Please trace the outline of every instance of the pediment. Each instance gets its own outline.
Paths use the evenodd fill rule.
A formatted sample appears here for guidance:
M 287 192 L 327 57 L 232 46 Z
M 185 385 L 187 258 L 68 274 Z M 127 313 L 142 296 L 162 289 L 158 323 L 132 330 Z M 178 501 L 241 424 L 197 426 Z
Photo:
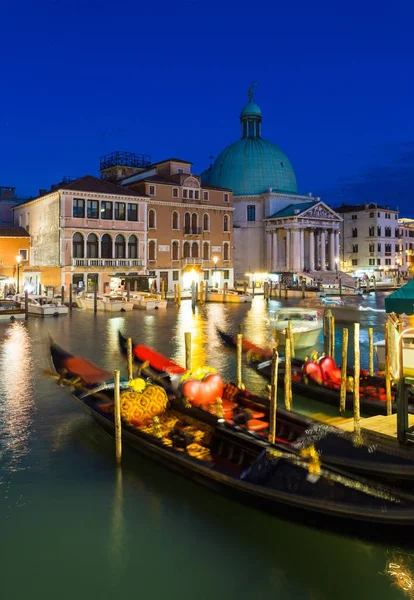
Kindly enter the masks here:
M 199 180 L 192 176 L 188 176 L 183 180 L 182 185 L 183 187 L 192 188 L 200 188 L 200 184 Z
M 301 218 L 305 217 L 311 219 L 331 220 L 336 221 L 342 221 L 341 215 L 339 215 L 323 202 L 318 202 L 316 205 L 312 206 L 300 214 Z

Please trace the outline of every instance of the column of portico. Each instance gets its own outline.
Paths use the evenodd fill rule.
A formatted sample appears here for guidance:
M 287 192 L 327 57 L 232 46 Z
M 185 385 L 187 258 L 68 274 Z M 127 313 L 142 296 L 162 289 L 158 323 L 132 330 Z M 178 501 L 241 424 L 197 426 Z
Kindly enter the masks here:
M 273 232 L 267 232 L 266 245 L 266 263 L 268 272 L 271 272 L 273 269 L 273 263 L 272 265 L 273 257 L 272 248 Z
M 329 232 L 329 246 L 328 244 L 329 252 L 329 269 L 332 271 L 336 270 L 335 269 L 335 246 L 334 231 L 332 230 L 330 231 Z
M 300 230 L 293 230 L 291 238 L 291 246 L 292 266 L 292 270 L 297 273 L 300 269 L 301 259 L 300 251 L 301 247 Z
M 272 270 L 276 272 L 278 265 L 278 230 L 275 230 L 272 235 Z
M 320 235 L 320 256 L 321 270 L 324 271 L 326 270 L 326 232 L 325 230 L 321 230 Z
M 338 258 L 338 267 L 339 269 L 340 258 L 339 235 L 339 231 L 337 230 L 334 231 L 335 249 L 335 258 Z
M 300 270 L 303 271 L 305 262 L 305 233 L 304 229 L 301 229 L 300 232 Z
M 312 272 L 315 268 L 315 244 L 314 231 L 311 229 L 309 233 L 309 268 Z
M 290 272 L 291 266 L 291 257 L 290 259 L 291 254 L 290 253 L 291 233 L 290 229 L 286 229 L 286 249 L 285 253 L 286 259 L 286 270 Z

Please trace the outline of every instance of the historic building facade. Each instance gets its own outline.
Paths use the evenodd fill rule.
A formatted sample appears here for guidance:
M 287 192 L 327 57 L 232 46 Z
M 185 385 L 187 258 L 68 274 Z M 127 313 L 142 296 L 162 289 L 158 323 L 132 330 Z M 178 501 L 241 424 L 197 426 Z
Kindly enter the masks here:
M 269 273 L 299 272 L 304 269 L 324 271 L 336 269 L 338 264 L 336 260 L 339 256 L 339 234 L 341 217 L 317 198 L 299 194 L 294 170 L 287 156 L 278 147 L 262 138 L 262 112 L 254 102 L 252 88 L 249 92 L 249 101 L 240 114 L 242 138 L 222 151 L 213 164 L 201 175 L 203 184 L 222 186 L 234 190 L 234 217 L 235 279 L 246 279 L 247 274 L 258 280 L 267 278 Z M 244 251 L 248 246 L 249 252 Z
M 409 242 L 401 240 L 400 235 L 399 212 L 387 206 L 380 206 L 375 203 L 367 203 L 360 205 L 344 205 L 334 210 L 344 218 L 341 225 L 341 238 L 343 242 L 341 249 L 341 268 L 346 272 L 358 272 L 377 273 L 395 272 L 404 267 L 406 261 L 399 247 Z
M 18 227 L 14 228 L 10 227 L 0 227 L 0 297 L 4 297 L 9 293 L 18 291 L 23 291 L 32 280 L 33 274 L 29 266 L 30 246 L 30 238 L 29 234 L 24 228 Z
M 24 227 L 31 235 L 30 266 L 33 273 L 33 283 L 36 290 L 38 285 L 58 287 L 64 285 L 67 289 L 71 282 L 76 288 L 93 290 L 96 283 L 100 292 L 119 287 L 121 281 L 130 281 L 132 289 L 139 285 L 140 278 L 146 271 L 147 229 L 147 197 L 115 184 L 88 175 L 74 181 L 53 186 L 51 190 L 14 208 L 14 221 L 16 226 Z
M 193 281 L 197 283 L 204 281 L 211 285 L 222 287 L 225 282 L 231 287 L 233 283 L 233 199 L 231 190 L 211 185 L 202 185 L 199 176 L 191 174 L 191 162 L 174 158 L 147 165 L 140 163 L 139 155 L 123 153 L 114 153 L 101 159 L 101 178 L 118 181 L 123 172 L 123 167 L 136 165 L 135 172 L 119 181 L 124 189 L 146 197 L 148 238 L 147 253 L 147 270 L 159 290 L 163 280 L 166 291 L 172 292 L 175 284 L 180 284 L 183 290 L 190 289 Z

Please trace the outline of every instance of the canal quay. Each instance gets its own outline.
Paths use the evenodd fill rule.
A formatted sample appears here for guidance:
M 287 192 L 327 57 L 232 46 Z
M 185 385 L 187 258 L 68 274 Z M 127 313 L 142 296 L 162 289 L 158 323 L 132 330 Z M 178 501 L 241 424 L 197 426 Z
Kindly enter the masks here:
M 64 317 L 44 319 L 29 316 L 27 323 L 1 323 L 0 365 L 2 376 L 0 384 L 0 509 L 1 561 L 0 596 L 6 600 L 29 598 L 95 598 L 106 599 L 132 595 L 150 599 L 173 598 L 244 598 L 331 599 L 368 598 L 396 600 L 408 597 L 401 588 L 410 584 L 411 554 L 392 545 L 371 543 L 273 517 L 228 500 L 185 479 L 125 448 L 120 469 L 115 466 L 114 441 L 100 429 L 75 401 L 44 372 L 51 369 L 49 354 L 49 336 L 69 352 L 80 354 L 111 371 L 119 367 L 124 375 L 127 369 L 118 347 L 118 329 L 138 342 L 150 345 L 183 365 L 185 357 L 184 334 L 191 331 L 193 366 L 211 365 L 226 379 L 235 379 L 236 354 L 223 347 L 216 333 L 216 325 L 235 334 L 242 323 L 244 336 L 263 346 L 270 341 L 269 315 L 281 305 L 295 305 L 257 296 L 251 304 L 235 305 L 214 304 L 192 307 L 189 300 L 183 301 L 180 308 L 112 314 L 77 310 Z M 383 338 L 384 319 L 369 311 L 361 319 L 361 365 L 367 367 L 368 327 L 374 327 L 374 340 Z M 294 395 L 293 409 L 309 414 L 337 415 L 337 409 Z M 248 390 L 263 392 L 267 382 L 245 364 L 242 376 Z M 342 326 L 348 326 L 352 337 L 352 324 L 337 324 L 336 353 L 339 361 Z M 384 294 L 370 295 L 372 308 L 384 308 Z M 352 338 L 348 363 L 352 365 Z

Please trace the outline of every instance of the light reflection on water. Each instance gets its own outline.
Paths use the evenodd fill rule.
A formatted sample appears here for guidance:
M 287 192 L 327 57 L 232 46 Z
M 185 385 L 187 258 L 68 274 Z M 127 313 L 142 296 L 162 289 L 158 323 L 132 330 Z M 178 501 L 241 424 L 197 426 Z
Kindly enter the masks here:
M 190 302 L 183 302 L 180 311 L 174 308 L 156 312 L 135 311 L 118 316 L 76 311 L 71 316 L 50 320 L 30 319 L 27 325 L 0 326 L 0 365 L 3 376 L 0 382 L 0 446 L 2 450 L 0 492 L 0 535 L 8 542 L 0 547 L 2 598 L 17 600 L 29 597 L 55 598 L 57 589 L 61 600 L 85 597 L 113 598 L 114 592 L 158 599 L 169 595 L 184 600 L 205 595 L 241 599 L 254 596 L 324 599 L 358 597 L 398 600 L 402 595 L 382 573 L 393 549 L 373 545 L 310 529 L 256 512 L 221 497 L 179 477 L 124 447 L 122 470 L 115 467 L 113 441 L 97 427 L 70 395 L 41 373 L 50 366 L 48 356 L 48 333 L 63 347 L 101 364 L 105 369 L 126 368 L 118 349 L 118 328 L 140 343 L 147 343 L 184 364 L 184 332 L 192 331 L 193 366 L 206 363 L 220 370 L 226 380 L 235 376 L 235 353 L 223 347 L 216 334 L 215 325 L 235 334 L 241 322 L 245 335 L 260 345 L 269 341 L 268 310 L 262 298 L 256 297 L 251 305 L 234 306 L 215 304 L 197 307 L 193 314 Z M 251 368 L 243 367 L 243 378 L 249 387 L 260 392 L 266 384 Z M 317 411 L 311 401 L 294 397 L 294 408 Z M 361 325 L 362 344 L 366 348 L 365 326 Z M 374 335 L 381 336 L 382 326 L 377 326 Z M 45 584 L 45 563 L 49 569 Z

